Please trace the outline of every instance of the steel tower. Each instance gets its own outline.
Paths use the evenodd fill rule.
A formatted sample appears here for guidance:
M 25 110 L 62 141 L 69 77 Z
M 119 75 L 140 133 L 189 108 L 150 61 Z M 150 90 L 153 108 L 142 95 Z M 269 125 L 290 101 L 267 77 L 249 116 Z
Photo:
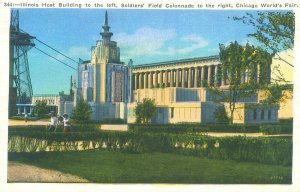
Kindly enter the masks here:
M 27 53 L 31 48 L 35 46 L 33 41 L 34 37 L 21 30 L 19 27 L 19 10 L 11 10 L 10 31 L 10 45 L 9 47 L 10 51 L 9 86 L 9 115 L 13 115 L 15 112 L 16 103 L 26 103 L 29 101 L 33 94 L 29 68 Z

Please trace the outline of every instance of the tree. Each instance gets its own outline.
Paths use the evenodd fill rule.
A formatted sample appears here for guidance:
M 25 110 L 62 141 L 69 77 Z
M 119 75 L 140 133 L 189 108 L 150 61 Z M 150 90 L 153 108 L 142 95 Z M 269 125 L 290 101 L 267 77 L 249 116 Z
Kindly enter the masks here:
M 149 123 L 152 117 L 153 118 L 156 114 L 156 106 L 155 101 L 154 99 L 144 98 L 142 102 L 138 102 L 136 108 L 135 107 L 136 121 L 138 123 Z
M 49 110 L 47 104 L 47 102 L 45 101 L 37 101 L 35 106 L 34 108 L 34 112 L 37 116 L 37 117 L 41 118 L 43 114 L 44 115 L 47 114 Z
M 86 123 L 90 122 L 91 118 L 92 110 L 88 103 L 81 99 L 77 106 L 74 109 L 72 113 L 71 118 L 72 119 L 76 122 L 81 123 Z
M 246 46 L 242 46 L 235 42 L 231 42 L 227 47 L 221 44 L 219 45 L 220 51 L 220 60 L 222 64 L 222 77 L 226 84 L 226 87 L 220 87 L 215 85 L 209 86 L 209 90 L 214 93 L 216 102 L 228 103 L 230 112 L 229 116 L 231 125 L 233 122 L 233 115 L 236 108 L 236 103 L 245 100 L 249 99 L 254 96 L 260 88 L 262 86 L 269 84 L 270 73 L 269 69 L 272 61 L 272 55 L 265 51 L 260 48 L 255 47 L 248 44 Z
M 228 117 L 225 109 L 223 105 L 222 107 L 220 107 L 214 112 L 214 116 L 216 120 L 217 123 L 227 124 L 229 123 L 229 119 Z
M 242 17 L 233 17 L 234 20 L 242 21 L 243 23 L 251 26 L 255 29 L 255 33 L 248 34 L 248 36 L 254 38 L 272 54 L 277 56 L 277 58 L 293 68 L 293 64 L 281 57 L 278 53 L 281 51 L 290 49 L 293 50 L 294 46 L 295 24 L 295 16 L 293 12 L 289 11 L 271 11 L 269 12 L 258 12 L 257 15 L 246 13 L 246 15 Z

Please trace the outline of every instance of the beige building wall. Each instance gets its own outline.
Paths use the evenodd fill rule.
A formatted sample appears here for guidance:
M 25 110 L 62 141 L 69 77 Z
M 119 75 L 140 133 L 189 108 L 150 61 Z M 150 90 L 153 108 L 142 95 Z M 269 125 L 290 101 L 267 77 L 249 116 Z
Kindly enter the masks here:
M 233 116 L 233 123 L 273 123 L 278 122 L 278 106 L 274 105 L 275 106 L 265 106 L 261 104 L 255 103 L 236 103 L 236 107 Z M 230 117 L 230 114 L 229 103 L 224 103 L 224 104 L 228 117 Z
M 288 119 L 293 118 L 293 91 L 289 90 L 284 90 L 282 93 L 283 96 L 279 104 L 278 114 L 278 118 L 281 119 Z M 268 92 L 264 91 L 259 91 L 258 93 L 258 97 L 259 101 L 262 101 L 268 97 Z
M 283 92 L 284 98 L 282 102 L 280 102 L 278 114 L 278 118 L 281 119 L 288 119 L 293 118 L 293 92 L 291 91 L 285 91 Z
M 274 56 L 272 60 L 271 71 L 271 82 L 274 83 L 287 84 L 285 83 L 292 84 L 293 84 L 293 67 L 289 65 L 284 61 L 286 61 L 291 64 L 293 64 L 294 57 L 293 54 L 293 50 L 287 50 L 283 51 Z M 277 81 L 281 78 L 283 78 L 287 81 L 285 82 L 281 81 Z M 282 58 L 283 60 L 279 59 Z

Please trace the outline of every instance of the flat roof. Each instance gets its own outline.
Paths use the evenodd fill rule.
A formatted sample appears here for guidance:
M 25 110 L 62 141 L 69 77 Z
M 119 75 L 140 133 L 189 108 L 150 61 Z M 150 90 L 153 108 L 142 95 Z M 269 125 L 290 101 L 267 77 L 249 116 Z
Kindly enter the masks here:
M 142 64 L 137 65 L 133 65 L 133 68 L 139 68 L 155 66 L 165 65 L 172 64 L 180 63 L 185 62 L 190 62 L 199 61 L 208 60 L 219 59 L 219 55 L 215 55 L 211 56 L 201 57 L 185 59 L 177 60 L 167 61 L 154 63 Z

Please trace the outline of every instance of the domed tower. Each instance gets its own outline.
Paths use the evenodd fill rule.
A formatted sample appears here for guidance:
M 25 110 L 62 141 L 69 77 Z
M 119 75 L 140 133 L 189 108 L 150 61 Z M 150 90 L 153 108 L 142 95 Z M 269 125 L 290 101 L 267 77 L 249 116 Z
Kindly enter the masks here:
M 103 30 L 100 34 L 103 40 L 99 40 L 96 42 L 96 46 L 92 48 L 92 55 L 91 62 L 94 66 L 94 82 L 93 99 L 94 103 L 101 103 L 106 102 L 110 100 L 109 97 L 110 97 L 107 93 L 107 89 L 110 89 L 108 82 L 110 77 L 108 75 L 109 69 L 108 64 L 124 64 L 120 62 L 120 52 L 116 42 L 111 40 L 112 35 L 113 37 L 113 33 L 109 31 L 110 27 L 108 24 L 108 15 L 106 10 L 105 15 L 104 25 L 102 26 Z

